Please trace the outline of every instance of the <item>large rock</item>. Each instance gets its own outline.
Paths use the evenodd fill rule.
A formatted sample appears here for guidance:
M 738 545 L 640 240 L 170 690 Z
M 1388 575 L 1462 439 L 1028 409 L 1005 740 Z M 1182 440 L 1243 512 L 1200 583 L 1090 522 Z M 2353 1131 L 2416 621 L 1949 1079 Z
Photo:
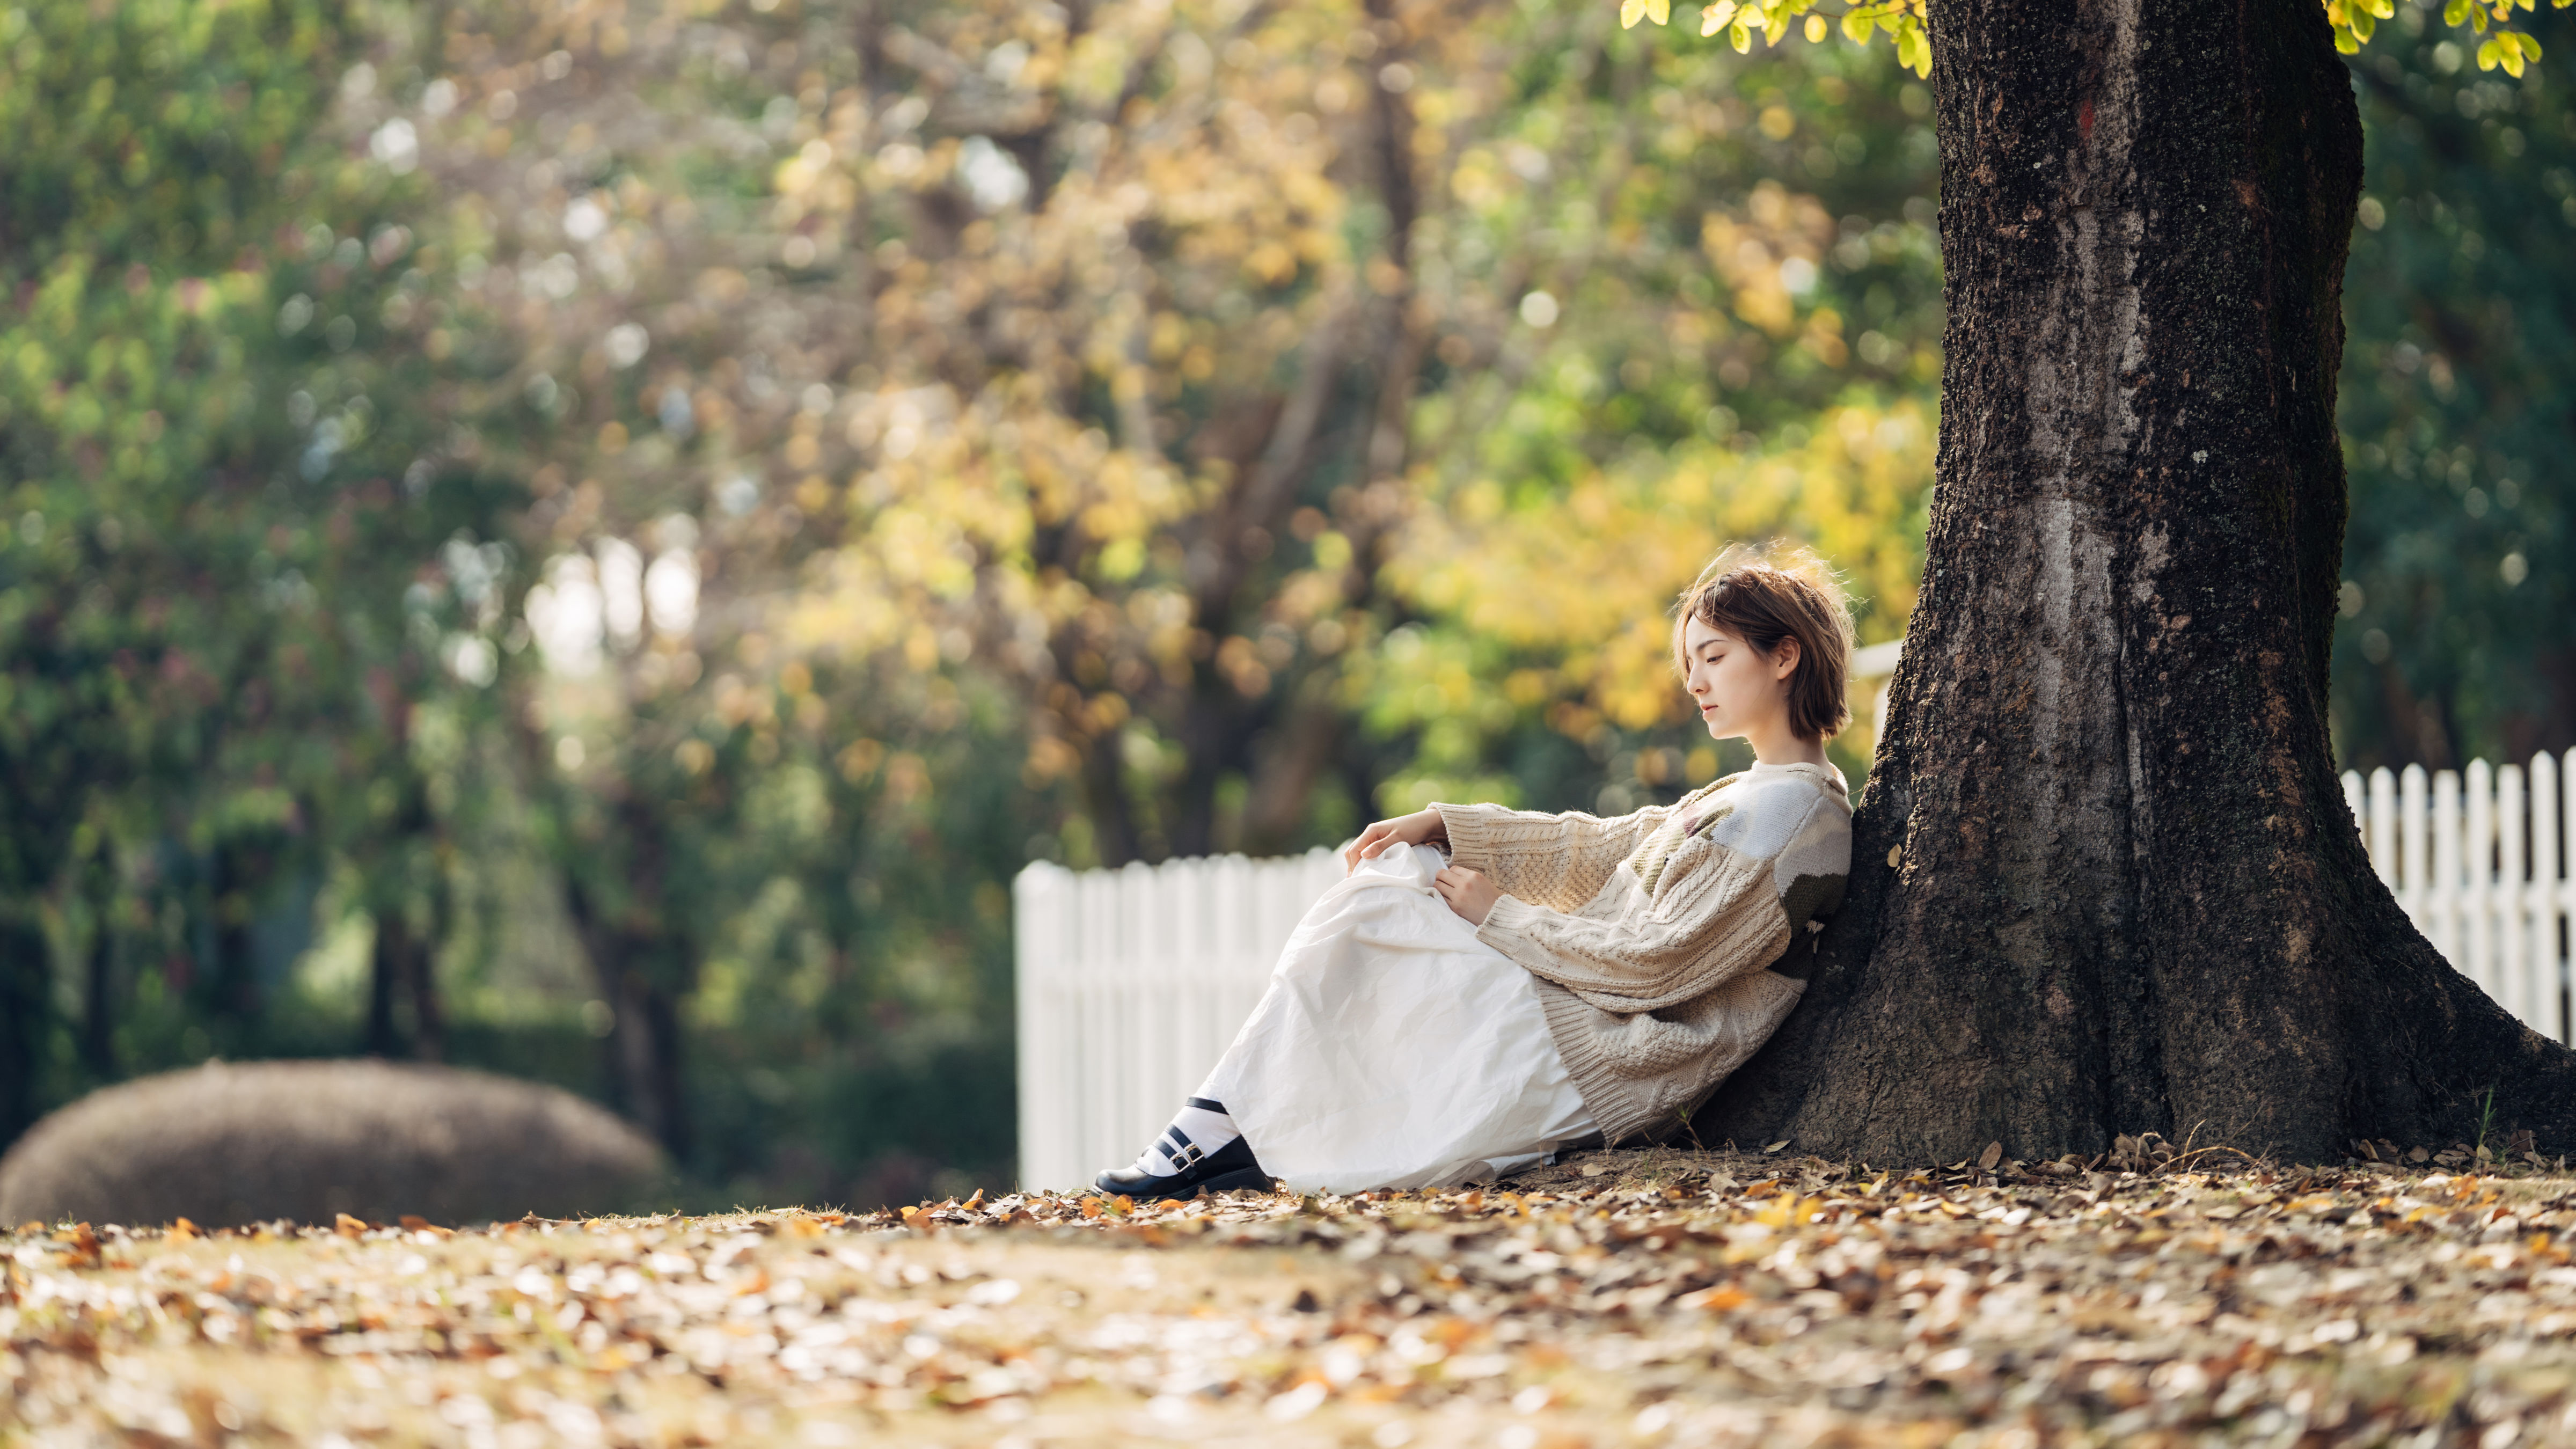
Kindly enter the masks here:
M 662 1175 L 662 1156 L 649 1140 L 615 1115 L 554 1087 L 465 1070 L 367 1060 L 224 1063 L 148 1077 L 97 1092 L 41 1120 L 0 1161 L 0 1224 L 64 1219 L 151 1225 L 186 1216 L 207 1227 L 283 1218 L 328 1224 L 340 1212 L 384 1222 L 412 1213 L 444 1225 L 537 1215 L 564 1216 L 631 1209 Z

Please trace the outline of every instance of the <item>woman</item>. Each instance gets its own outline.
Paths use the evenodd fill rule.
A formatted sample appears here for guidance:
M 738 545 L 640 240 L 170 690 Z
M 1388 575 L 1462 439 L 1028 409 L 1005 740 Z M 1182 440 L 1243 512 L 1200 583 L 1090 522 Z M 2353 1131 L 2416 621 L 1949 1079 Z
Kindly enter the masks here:
M 1310 908 L 1288 940 L 1267 991 L 1207 1081 L 1135 1164 L 1099 1175 L 1102 1190 L 1169 1199 L 1240 1187 L 1335 1191 L 1443 1186 L 1510 1173 L 1584 1138 L 1614 1142 L 1670 1132 L 1768 1038 L 1799 997 L 1813 934 L 1842 897 L 1850 854 L 1849 795 L 1823 744 L 1847 720 L 1848 602 L 1812 552 L 1777 548 L 1722 553 L 1681 596 L 1673 633 L 1676 666 L 1712 738 L 1747 739 L 1756 763 L 1666 804 L 1607 819 L 1445 803 L 1371 825 L 1343 851 L 1349 872 Z

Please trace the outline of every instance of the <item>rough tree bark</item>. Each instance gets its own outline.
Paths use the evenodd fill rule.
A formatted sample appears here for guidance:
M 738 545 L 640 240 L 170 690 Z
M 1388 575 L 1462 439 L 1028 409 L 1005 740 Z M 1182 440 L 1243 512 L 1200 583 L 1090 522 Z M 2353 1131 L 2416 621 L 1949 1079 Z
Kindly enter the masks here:
M 2327 664 L 2347 499 L 2334 412 L 2343 267 L 2361 181 L 2361 131 L 2349 79 L 2314 0 L 1935 0 L 1931 16 L 1948 312 L 1941 434 L 1927 568 L 1869 790 L 1856 817 L 1853 892 L 1813 958 L 1808 995 L 1773 1041 L 1701 1110 L 1696 1131 L 1884 1162 L 1960 1160 L 1996 1141 L 2019 1159 L 2101 1151 L 2122 1131 L 2313 1159 L 2338 1157 L 2357 1136 L 2437 1145 L 2472 1136 L 2490 1088 L 2496 1125 L 2533 1128 L 2545 1151 L 2576 1150 L 2576 1059 L 2514 1021 L 2424 942 L 2371 870 L 2337 784 L 2326 730 Z

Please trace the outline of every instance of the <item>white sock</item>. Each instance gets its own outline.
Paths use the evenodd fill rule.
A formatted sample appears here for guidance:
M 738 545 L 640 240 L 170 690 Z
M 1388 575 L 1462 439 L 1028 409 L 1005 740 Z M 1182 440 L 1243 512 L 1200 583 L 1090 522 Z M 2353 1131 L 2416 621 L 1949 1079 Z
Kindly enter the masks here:
M 1134 1169 L 1160 1178 L 1181 1174 L 1202 1157 L 1215 1153 L 1241 1135 L 1220 1101 L 1192 1096 L 1160 1136 L 1137 1158 Z

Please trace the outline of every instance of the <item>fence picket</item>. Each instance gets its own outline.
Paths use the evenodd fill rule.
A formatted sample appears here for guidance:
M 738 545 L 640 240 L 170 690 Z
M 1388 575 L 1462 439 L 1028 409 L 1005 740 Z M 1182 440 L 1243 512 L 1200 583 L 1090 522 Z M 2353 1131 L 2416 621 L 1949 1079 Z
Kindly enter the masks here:
M 2400 853 L 2397 847 L 2399 820 L 2394 776 L 2383 766 L 2373 771 L 2369 781 L 2369 811 L 2365 833 L 2369 854 L 2380 879 L 2393 890 L 2399 886 L 2398 870 Z
M 2501 984 L 2494 950 L 2492 873 L 2496 838 L 2493 769 L 2486 760 L 2472 760 L 2464 773 L 2466 830 L 2463 840 L 2463 873 L 2461 889 L 2461 912 L 2464 919 L 2464 951 L 2475 969 L 2467 973 L 2493 996 L 2501 999 Z
M 2523 772 L 2517 765 L 2504 764 L 2495 771 L 2495 823 L 2498 844 L 2490 914 L 2496 936 L 2495 957 L 2501 988 L 2496 994 L 2500 1003 L 2526 1023 L 2538 1018 L 2538 992 L 2526 969 L 2527 930 L 2523 922 L 2525 850 Z
M 2431 833 L 2427 775 L 2421 765 L 2409 764 L 2400 776 L 2401 903 L 2416 920 L 2425 920 L 2432 876 Z
M 2528 780 L 2530 851 L 2529 855 L 2530 883 L 2523 918 L 2526 957 L 2531 980 L 2532 1009 L 2523 1019 L 2544 1035 L 2564 1039 L 2564 1016 L 2557 950 L 2559 908 L 2559 791 L 2557 761 L 2545 752 L 2533 757 Z
M 2464 844 L 2461 826 L 2460 779 L 2456 771 L 2438 771 L 2433 780 L 2433 869 L 2427 903 L 2427 917 L 2418 923 L 2437 950 L 2458 967 L 2464 960 L 2460 930 L 2459 894 L 2464 875 Z M 2474 974 L 2462 965 L 2463 974 Z

